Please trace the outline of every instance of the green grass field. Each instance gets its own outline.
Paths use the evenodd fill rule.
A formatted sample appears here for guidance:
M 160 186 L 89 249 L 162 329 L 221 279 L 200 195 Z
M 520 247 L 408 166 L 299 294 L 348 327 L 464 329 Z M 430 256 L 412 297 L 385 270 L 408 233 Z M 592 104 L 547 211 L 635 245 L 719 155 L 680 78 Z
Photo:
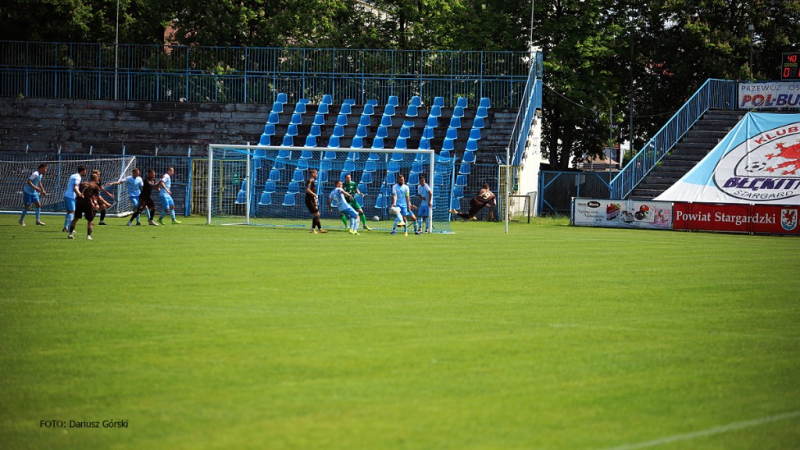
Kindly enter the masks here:
M 506 236 L 502 224 L 456 223 L 453 235 L 391 236 L 385 232 L 315 235 L 299 230 L 201 225 L 201 219 L 186 219 L 183 225 L 127 228 L 121 218 L 96 229 L 93 242 L 86 241 L 83 220 L 74 242 L 60 232 L 61 217 L 44 217 L 47 227 L 19 227 L 16 216 L 0 216 L 2 259 L 0 309 L 0 447 L 7 449 L 163 449 L 198 448 L 235 449 L 790 449 L 800 447 L 800 242 L 797 238 L 569 227 L 566 220 L 539 220 L 532 224 L 512 224 Z M 70 428 L 70 421 L 127 420 L 127 429 Z M 42 428 L 41 420 L 62 420 L 65 427 Z

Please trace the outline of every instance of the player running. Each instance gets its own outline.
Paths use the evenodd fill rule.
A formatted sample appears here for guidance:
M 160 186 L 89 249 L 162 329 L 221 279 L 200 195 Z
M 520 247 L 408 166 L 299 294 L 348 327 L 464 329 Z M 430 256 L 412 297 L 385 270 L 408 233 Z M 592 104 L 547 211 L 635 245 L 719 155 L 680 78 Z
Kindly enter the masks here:
M 339 211 L 350 219 L 350 223 L 348 231 L 350 234 L 359 235 L 358 231 L 359 219 L 357 211 L 348 203 L 354 199 L 350 194 L 343 190 L 341 180 L 336 180 L 335 187 L 331 192 L 329 196 L 329 206 L 331 211 L 333 211 L 333 202 L 336 201 Z
M 167 172 L 164 174 L 159 183 L 159 197 L 162 209 L 158 222 L 163 225 L 163 219 L 168 213 L 171 217 L 173 224 L 180 224 L 183 222 L 176 220 L 175 211 L 175 206 L 174 201 L 171 196 L 171 177 L 174 176 L 174 167 L 168 167 Z
M 144 183 L 140 176 L 140 172 L 138 168 L 134 168 L 132 171 L 132 175 L 118 181 L 109 183 L 105 186 L 116 186 L 125 183 L 126 185 L 129 197 L 134 210 L 138 209 L 139 203 L 139 197 L 141 193 L 141 188 L 143 187 Z M 136 225 L 139 226 L 141 225 L 139 216 L 137 214 L 136 219 Z M 126 225 L 132 226 L 133 215 Z
M 64 194 L 64 202 L 66 212 L 64 226 L 62 230 L 64 232 L 68 231 L 74 217 L 76 208 L 76 197 L 78 197 L 79 191 L 79 186 L 86 172 L 86 168 L 82 165 L 77 168 L 77 173 L 71 175 L 68 181 L 66 190 Z
M 74 230 L 78 222 L 84 215 L 88 223 L 87 228 L 87 239 L 92 241 L 93 221 L 97 209 L 103 204 L 110 206 L 100 195 L 99 174 L 93 172 L 89 182 L 80 182 L 76 196 L 76 203 L 75 216 L 70 224 L 68 238 L 74 240 Z
M 405 179 L 403 175 L 398 175 L 397 182 L 392 188 L 392 203 L 391 208 L 398 208 L 397 217 L 393 225 L 392 232 L 391 234 L 396 235 L 396 228 L 399 224 L 404 227 L 404 235 L 408 236 L 407 224 L 409 219 L 412 221 L 415 233 L 416 233 L 417 229 L 416 217 L 411 213 L 410 209 L 416 209 L 417 208 L 410 203 L 410 191 L 408 185 L 405 184 Z M 406 218 L 406 222 L 403 222 L 402 218 Z
M 113 199 L 114 195 L 107 191 L 103 185 L 101 178 L 101 172 L 96 169 L 91 171 L 91 175 L 97 174 L 98 178 L 97 184 L 100 190 L 111 198 Z M 111 206 L 111 204 L 106 202 L 102 202 L 99 204 L 100 212 L 100 220 L 98 225 L 107 225 L 104 221 L 106 214 L 107 208 Z
M 24 185 L 23 192 L 23 202 L 24 206 L 19 220 L 20 226 L 25 226 L 24 219 L 28 210 L 35 208 L 36 225 L 44 226 L 46 224 L 40 220 L 41 210 L 40 192 L 42 197 L 47 194 L 42 183 L 42 178 L 47 171 L 48 165 L 42 162 L 38 167 L 31 175 Z
M 316 182 L 318 175 L 318 171 L 315 169 L 309 169 L 309 177 L 305 185 L 306 188 L 305 203 L 308 210 L 312 215 L 312 228 L 310 233 L 317 234 L 317 232 L 322 233 L 327 233 L 327 230 L 323 230 L 321 227 L 320 214 L 318 204 L 318 200 Z
M 419 185 L 417 191 L 417 198 L 423 199 L 418 209 L 418 218 L 419 228 L 414 234 L 421 234 L 423 229 L 425 233 L 428 233 L 427 219 L 432 214 L 433 202 L 433 193 L 431 187 L 426 183 L 426 179 L 424 175 L 419 175 Z
M 137 178 L 142 181 L 141 190 L 137 199 L 136 204 L 138 205 L 128 222 L 128 226 L 131 226 L 134 219 L 137 221 L 137 226 L 139 223 L 139 216 L 143 211 L 147 211 L 149 225 L 154 226 L 159 226 L 153 219 L 156 209 L 155 205 L 152 199 L 152 189 L 157 186 L 155 179 L 155 172 L 153 169 L 149 169 L 145 179 Z M 133 172 L 135 176 L 138 172 L 136 168 Z
M 351 174 L 346 174 L 344 183 L 342 185 L 343 190 L 349 194 L 353 198 L 349 203 L 352 208 L 358 212 L 362 223 L 365 230 L 371 231 L 371 228 L 367 224 L 366 217 L 361 206 L 356 199 L 354 195 L 362 195 L 358 188 L 356 183 L 352 181 Z M 340 220 L 347 226 L 348 224 L 346 217 L 343 213 Z

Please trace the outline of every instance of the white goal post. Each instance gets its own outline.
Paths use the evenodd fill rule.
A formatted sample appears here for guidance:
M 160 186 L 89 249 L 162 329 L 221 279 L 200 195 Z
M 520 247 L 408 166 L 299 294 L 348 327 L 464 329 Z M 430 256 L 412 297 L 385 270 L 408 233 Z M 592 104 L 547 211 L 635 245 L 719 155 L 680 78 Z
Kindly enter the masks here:
M 305 184 L 310 169 L 318 169 L 317 190 L 322 223 L 325 228 L 345 228 L 338 211 L 329 209 L 328 198 L 336 180 L 343 180 L 348 173 L 361 193 L 356 199 L 362 207 L 372 229 L 390 229 L 395 217 L 387 212 L 391 203 L 391 187 L 401 174 L 406 178 L 413 204 L 418 207 L 422 199 L 417 197 L 420 179 L 424 177 L 433 192 L 434 207 L 425 225 L 428 232 L 450 233 L 449 201 L 454 174 L 454 160 L 438 158 L 432 149 L 375 149 L 210 144 L 208 148 L 208 158 L 204 173 L 206 185 L 203 193 L 208 224 L 234 224 L 296 227 L 310 229 L 311 216 L 305 205 Z

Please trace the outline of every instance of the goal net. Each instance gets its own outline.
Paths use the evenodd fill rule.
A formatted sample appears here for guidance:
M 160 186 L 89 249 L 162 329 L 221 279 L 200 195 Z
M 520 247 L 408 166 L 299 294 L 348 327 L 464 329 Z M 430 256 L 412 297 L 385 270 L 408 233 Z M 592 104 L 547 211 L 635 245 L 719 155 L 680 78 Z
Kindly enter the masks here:
M 42 164 L 48 164 L 47 172 L 42 176 L 41 184 L 48 195 L 40 196 L 43 214 L 57 214 L 65 212 L 63 198 L 69 177 L 77 172 L 78 167 L 84 166 L 87 170 L 84 180 L 89 180 L 92 170 L 99 170 L 103 184 L 122 179 L 130 175 L 137 159 L 130 155 L 129 157 L 84 159 L 80 160 L 46 161 L 33 160 L 27 161 L 0 161 L 0 213 L 20 213 L 23 207 L 23 189 L 31 175 Z M 132 213 L 132 207 L 125 182 L 117 186 L 107 187 L 108 192 L 114 195 L 113 199 L 102 193 L 103 197 L 112 205 L 107 211 L 108 216 L 124 216 Z
M 450 233 L 448 208 L 454 169 L 453 160 L 437 161 L 433 150 L 389 150 L 338 148 L 231 145 L 209 145 L 209 156 L 204 169 L 195 173 L 205 175 L 206 186 L 203 192 L 194 191 L 206 200 L 207 223 L 229 225 L 238 224 L 295 227 L 310 229 L 312 217 L 305 204 L 305 185 L 310 169 L 318 169 L 317 189 L 318 203 L 323 229 L 346 228 L 336 207 L 330 210 L 328 198 L 337 180 L 343 180 L 349 174 L 361 193 L 355 198 L 362 207 L 370 228 L 381 230 L 391 230 L 395 216 L 388 211 L 392 204 L 392 188 L 400 174 L 405 177 L 413 204 L 418 207 L 423 200 L 417 197 L 420 177 L 424 177 L 433 191 L 433 209 L 425 227 L 433 233 Z

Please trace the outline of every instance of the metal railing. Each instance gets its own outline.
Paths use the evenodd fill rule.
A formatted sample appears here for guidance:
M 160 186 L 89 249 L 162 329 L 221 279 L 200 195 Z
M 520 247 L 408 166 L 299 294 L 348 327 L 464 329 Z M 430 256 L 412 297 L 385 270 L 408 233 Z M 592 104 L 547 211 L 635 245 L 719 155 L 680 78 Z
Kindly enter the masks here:
M 653 168 L 662 160 L 709 109 L 724 109 L 731 110 L 736 108 L 736 82 L 730 80 L 708 79 L 703 85 L 624 167 L 610 183 L 610 199 L 625 199 Z
M 371 98 L 385 103 L 390 95 L 398 96 L 399 104 L 407 104 L 412 96 L 420 95 L 425 103 L 432 104 L 434 97 L 443 97 L 453 106 L 457 97 L 467 97 L 474 106 L 481 97 L 490 97 L 495 108 L 513 108 L 520 103 L 531 65 L 530 52 L 443 51 L 416 51 L 353 49 L 222 47 L 203 47 L 120 44 L 118 55 L 113 44 L 91 43 L 52 43 L 0 41 L 0 96 L 12 96 L 117 100 L 272 103 L 280 92 L 288 94 L 290 104 L 303 97 L 317 103 L 325 94 L 332 95 L 334 103 L 341 103 L 347 98 L 362 103 Z
M 516 166 L 520 165 L 525 153 L 526 144 L 536 111 L 542 107 L 542 52 L 534 52 L 534 62 L 531 66 L 521 101 L 509 144 L 512 164 Z
M 609 198 L 609 186 L 613 173 L 609 172 L 539 171 L 539 198 L 537 203 L 538 215 L 561 215 L 566 216 L 570 214 L 572 198 L 582 197 L 587 198 Z

